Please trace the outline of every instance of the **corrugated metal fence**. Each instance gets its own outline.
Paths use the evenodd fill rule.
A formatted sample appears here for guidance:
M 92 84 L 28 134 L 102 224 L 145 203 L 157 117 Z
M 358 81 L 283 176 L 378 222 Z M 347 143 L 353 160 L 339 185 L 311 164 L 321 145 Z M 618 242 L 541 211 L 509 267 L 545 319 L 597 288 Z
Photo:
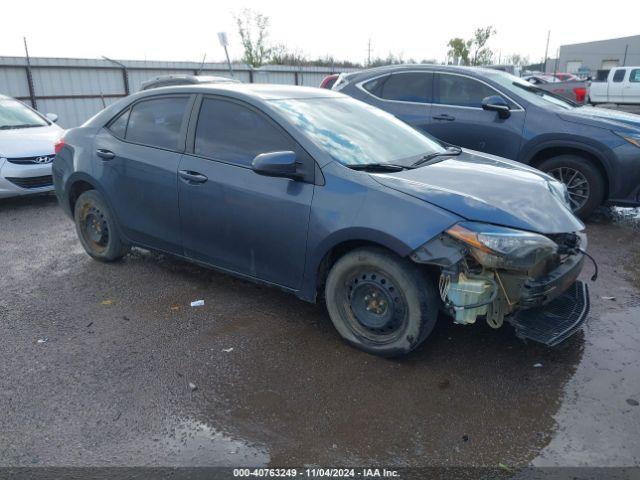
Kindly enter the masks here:
M 175 74 L 189 74 L 230 76 L 227 65 L 218 63 L 143 61 L 118 61 L 118 65 L 110 60 L 92 59 L 46 58 L 31 58 L 29 71 L 25 57 L 0 57 L 0 93 L 20 99 L 43 113 L 52 112 L 59 115 L 59 124 L 66 128 L 78 126 L 107 105 L 140 89 L 141 82 L 160 75 Z M 265 83 L 299 85 L 317 87 L 326 75 L 347 69 L 334 70 L 324 67 L 269 66 L 255 69 L 243 64 L 233 64 L 235 78 L 246 83 Z

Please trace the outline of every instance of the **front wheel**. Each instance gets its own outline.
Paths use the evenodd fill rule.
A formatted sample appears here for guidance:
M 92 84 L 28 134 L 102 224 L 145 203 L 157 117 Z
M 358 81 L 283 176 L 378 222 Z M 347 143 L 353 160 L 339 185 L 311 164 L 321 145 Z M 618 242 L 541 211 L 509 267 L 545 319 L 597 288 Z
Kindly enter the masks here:
M 80 195 L 75 204 L 74 215 L 76 230 L 81 243 L 87 253 L 96 260 L 106 262 L 118 260 L 127 254 L 130 248 L 121 238 L 116 227 L 115 219 L 101 194 L 95 190 L 89 190 Z
M 388 357 L 406 354 L 418 347 L 427 337 L 435 325 L 439 307 L 439 299 L 433 282 L 410 260 L 400 258 L 382 248 L 360 248 L 346 254 L 337 261 L 329 272 L 325 289 L 326 304 L 332 322 L 343 338 L 361 350 L 378 355 Z
M 560 155 L 546 160 L 539 165 L 540 170 L 544 171 L 566 185 L 568 191 L 571 208 L 575 215 L 583 219 L 587 218 L 593 213 L 595 209 L 603 203 L 605 194 L 605 182 L 600 172 L 590 161 L 583 157 L 575 155 Z

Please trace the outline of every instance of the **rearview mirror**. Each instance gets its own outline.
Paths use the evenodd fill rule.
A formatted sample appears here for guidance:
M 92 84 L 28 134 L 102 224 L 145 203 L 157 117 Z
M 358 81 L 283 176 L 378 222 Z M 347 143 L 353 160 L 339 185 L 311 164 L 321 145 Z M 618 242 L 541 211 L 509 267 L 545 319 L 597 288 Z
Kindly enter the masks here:
M 47 119 L 54 123 L 57 122 L 58 118 L 59 118 L 57 114 L 53 113 L 46 113 L 45 116 Z
M 504 119 L 508 118 L 510 115 L 510 110 L 509 106 L 506 102 L 501 96 L 497 95 L 485 97 L 482 101 L 482 109 L 489 111 L 494 111 L 498 113 L 499 118 Z
M 252 168 L 254 172 L 261 175 L 297 179 L 301 178 L 301 174 L 297 170 L 296 154 L 292 151 L 280 151 L 260 154 L 255 157 L 252 162 Z

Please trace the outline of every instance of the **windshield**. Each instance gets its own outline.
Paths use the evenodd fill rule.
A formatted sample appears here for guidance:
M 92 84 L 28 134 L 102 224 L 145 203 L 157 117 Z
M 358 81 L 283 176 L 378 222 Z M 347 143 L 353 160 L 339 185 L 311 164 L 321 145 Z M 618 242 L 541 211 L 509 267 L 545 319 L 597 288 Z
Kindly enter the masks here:
M 0 99 L 0 129 L 23 128 L 45 126 L 49 123 L 41 117 L 41 116 L 18 101 L 13 99 Z
M 491 79 L 505 88 L 533 104 L 543 107 L 551 107 L 568 110 L 576 107 L 573 103 L 559 96 L 536 87 L 525 80 L 507 73 L 501 72 L 492 72 L 487 74 Z
M 445 151 L 444 147 L 434 139 L 426 136 L 386 112 L 351 98 L 324 98 L 273 100 L 269 102 L 316 144 L 327 151 L 338 162 L 349 165 L 376 163 L 387 163 L 409 165 L 418 157 L 434 153 Z

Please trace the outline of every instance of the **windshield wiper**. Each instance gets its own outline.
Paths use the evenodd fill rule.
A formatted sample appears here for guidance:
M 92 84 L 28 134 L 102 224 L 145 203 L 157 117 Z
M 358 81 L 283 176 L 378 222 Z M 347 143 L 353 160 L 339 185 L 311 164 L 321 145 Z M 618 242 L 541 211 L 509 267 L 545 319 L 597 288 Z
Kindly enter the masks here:
M 347 165 L 347 167 L 356 170 L 362 171 L 385 172 L 396 172 L 409 168 L 401 165 L 384 163 L 365 163 L 361 164 L 355 164 Z
M 444 160 L 445 159 L 440 157 L 455 156 L 462 154 L 462 149 L 459 147 L 453 146 L 447 148 L 445 152 L 436 152 L 425 155 L 416 162 L 412 164 L 412 167 L 425 166 L 434 164 Z
M 31 124 L 21 124 L 17 125 L 6 125 L 0 126 L 0 130 L 15 129 L 24 128 L 28 128 L 40 126 L 41 125 Z

